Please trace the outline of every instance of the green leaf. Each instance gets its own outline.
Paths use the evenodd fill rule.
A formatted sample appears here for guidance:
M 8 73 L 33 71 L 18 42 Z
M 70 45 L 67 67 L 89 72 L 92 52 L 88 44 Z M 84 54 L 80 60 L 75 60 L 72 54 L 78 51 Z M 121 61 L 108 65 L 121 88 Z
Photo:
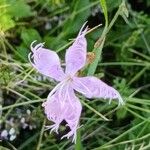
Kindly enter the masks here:
M 95 59 L 93 63 L 89 66 L 88 73 L 87 75 L 93 75 L 95 73 L 99 60 L 100 62 L 102 50 L 104 45 L 105 39 L 103 39 L 101 43 L 100 47 L 96 48 L 93 49 L 95 50 L 93 50 L 95 54 Z
M 10 6 L 6 3 L 6 0 L 1 0 L 0 3 L 0 30 L 4 32 L 10 29 L 11 27 L 12 29 L 15 25 L 15 23 L 12 19 L 11 13 L 10 15 L 8 11 L 8 10 Z
M 50 48 L 54 50 L 57 50 L 62 47 L 66 44 L 67 44 L 67 41 L 63 40 L 64 39 L 60 39 L 57 37 L 49 36 L 45 36 L 43 40 L 45 42 L 45 46 Z
M 117 111 L 117 117 L 119 120 L 125 118 L 127 114 L 127 110 L 123 108 L 119 109 Z
M 64 32 L 62 33 L 64 37 L 69 34 L 73 34 L 79 31 L 79 30 L 85 21 L 87 21 L 88 16 L 89 18 L 90 12 L 90 7 L 88 7 L 90 4 L 89 0 L 77 0 L 73 2 L 71 7 L 70 12 L 72 12 L 72 14 L 71 14 L 69 19 L 68 20 L 64 25 L 63 30 Z
M 40 34 L 37 32 L 38 31 L 32 28 L 26 29 L 28 28 L 23 28 L 21 32 L 21 38 L 23 41 L 23 43 L 19 46 L 15 48 L 17 48 L 17 52 L 24 58 L 24 61 L 28 61 L 28 57 L 27 57 L 29 52 L 29 48 L 31 43 L 36 40 L 37 42 L 38 43 L 42 41 Z
M 9 29 L 14 27 L 15 26 L 15 22 L 12 20 L 10 15 L 6 14 L 1 16 L 0 17 L 0 30 L 4 31 L 2 32 L 9 30 Z
M 27 1 L 21 0 L 7 0 L 8 2 L 9 5 L 10 3 L 9 11 L 12 16 L 16 18 L 22 18 L 32 16 L 34 14 L 31 10 L 31 7 L 25 2 Z
M 24 44 L 20 44 L 22 45 L 16 47 L 18 53 L 23 57 L 25 62 L 28 62 L 28 55 L 30 51 Z M 20 58 L 20 56 L 19 58 L 17 54 L 16 56 L 19 60 Z
M 122 0 L 114 0 L 116 1 L 112 0 L 108 0 L 107 3 L 107 8 L 110 8 L 106 11 L 111 12 L 116 8 L 119 7 L 120 3 L 121 5 Z
M 77 131 L 77 140 L 75 146 L 75 150 L 83 150 L 83 148 L 81 140 L 81 132 L 79 128 Z
M 28 28 L 23 28 L 21 34 L 21 38 L 26 46 L 28 47 L 31 43 L 32 42 L 35 40 L 37 40 L 37 42 L 41 42 L 42 40 L 40 35 L 37 30 L 36 30 L 32 28 L 26 29 Z
M 0 146 L 0 150 L 11 150 L 5 147 L 1 146 Z
M 107 8 L 106 1 L 104 0 L 100 0 L 100 4 L 102 8 L 104 14 L 105 20 L 105 26 L 108 26 L 108 17 Z
M 107 8 L 106 1 L 104 0 L 100 0 L 100 4 L 102 8 L 104 14 L 105 20 L 105 27 L 102 33 L 102 34 L 96 43 L 98 43 L 97 45 L 98 45 L 97 47 L 96 44 L 95 45 L 95 47 L 93 51 L 94 52 L 96 57 L 93 63 L 89 66 L 88 75 L 93 75 L 95 73 L 98 63 L 101 59 L 102 50 L 105 42 L 105 38 L 107 30 L 108 24 L 108 17 Z

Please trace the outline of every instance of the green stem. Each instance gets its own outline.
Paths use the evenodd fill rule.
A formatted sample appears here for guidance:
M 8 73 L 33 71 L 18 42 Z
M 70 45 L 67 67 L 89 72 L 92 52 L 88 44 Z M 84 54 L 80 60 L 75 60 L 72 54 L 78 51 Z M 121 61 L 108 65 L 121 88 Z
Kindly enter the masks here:
M 46 120 L 47 119 L 44 119 L 43 124 L 41 130 L 39 139 L 38 144 L 36 150 L 40 150 L 41 145 L 44 131 Z
M 125 132 L 121 134 L 117 137 L 105 144 L 97 148 L 93 149 L 94 150 L 100 150 L 104 149 L 109 145 L 115 142 L 123 137 L 127 134 L 134 131 L 136 129 L 143 125 L 143 124 L 147 122 L 147 120 L 145 120 L 140 123 L 136 125 L 130 129 Z
M 82 150 L 83 149 L 81 141 L 81 133 L 80 129 L 78 129 L 77 134 L 77 140 L 75 146 L 75 150 Z
M 109 119 L 107 118 L 99 112 L 86 103 L 82 100 L 81 99 L 81 103 L 92 111 L 96 113 L 98 115 L 103 119 L 106 121 L 109 121 Z
M 20 106 L 27 105 L 35 103 L 41 102 L 45 101 L 42 99 L 38 99 L 40 100 L 36 100 L 24 102 L 11 105 L 3 107 L 2 110 L 7 110 L 7 109 Z
M 103 46 L 104 48 L 105 39 L 107 34 L 110 30 L 114 24 L 120 14 L 121 8 L 121 4 L 115 15 L 111 21 L 108 27 L 107 28 L 107 24 L 105 27 L 101 36 L 98 40 L 95 45 L 95 47 L 93 51 L 94 52 L 96 57 L 94 61 L 89 67 L 88 71 L 88 75 L 93 75 L 95 72 L 98 65 L 98 62 L 101 61 L 101 57 Z

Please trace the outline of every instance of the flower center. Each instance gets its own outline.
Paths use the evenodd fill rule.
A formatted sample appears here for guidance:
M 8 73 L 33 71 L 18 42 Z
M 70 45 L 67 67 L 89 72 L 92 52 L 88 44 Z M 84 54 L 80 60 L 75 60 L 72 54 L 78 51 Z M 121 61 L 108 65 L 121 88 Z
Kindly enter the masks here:
M 73 81 L 73 79 L 71 78 L 74 78 L 70 75 L 69 75 L 64 79 L 65 83 L 68 83 Z

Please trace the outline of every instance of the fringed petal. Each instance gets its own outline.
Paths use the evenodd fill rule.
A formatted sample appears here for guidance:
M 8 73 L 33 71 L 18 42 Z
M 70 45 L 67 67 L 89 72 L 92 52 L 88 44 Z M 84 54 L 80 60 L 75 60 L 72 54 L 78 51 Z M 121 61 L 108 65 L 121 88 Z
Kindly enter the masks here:
M 59 58 L 56 52 L 43 48 L 44 43 L 37 44 L 37 45 L 33 47 L 33 45 L 35 42 L 36 41 L 32 42 L 30 47 L 33 54 L 30 53 L 29 56 L 29 60 L 30 62 L 33 66 L 34 67 L 42 74 L 52 78 L 58 81 L 61 81 L 64 77 L 64 73 L 61 67 Z M 32 61 L 33 59 L 33 63 Z
M 124 103 L 118 91 L 114 89 L 115 88 L 109 86 L 105 83 L 99 79 L 95 77 L 91 77 L 93 76 L 89 77 L 85 77 L 77 78 L 79 77 L 74 77 L 73 82 L 73 88 L 77 91 L 81 93 L 87 97 L 88 98 L 99 98 L 110 99 L 110 100 L 114 99 L 118 99 L 119 101 L 119 105 L 123 105 Z
M 86 39 L 85 37 L 85 33 L 86 33 L 88 28 L 86 26 L 85 30 L 83 30 L 84 26 L 85 28 L 86 22 L 82 27 L 76 39 L 75 40 L 75 41 L 69 48 L 66 52 L 65 61 L 66 59 L 66 72 L 65 70 L 66 74 L 68 74 L 73 75 L 85 65 L 86 61 L 87 45 Z
M 58 97 L 58 94 L 56 93 L 54 94 L 50 97 L 48 97 L 47 101 L 42 104 L 42 105 L 44 108 L 45 113 L 48 119 L 49 120 L 53 122 L 54 122 L 54 124 L 50 126 L 47 126 L 47 129 L 51 129 L 50 134 L 52 131 L 56 131 L 54 132 L 58 133 L 58 129 L 60 124 L 64 118 L 64 114 L 63 109 L 61 106 L 60 101 Z
M 69 126 L 70 130 L 71 131 L 62 137 L 63 138 L 67 137 L 68 138 L 72 137 L 72 142 L 76 143 L 76 138 L 78 137 L 76 137 L 78 126 L 79 128 L 79 121 L 82 109 L 82 106 L 79 100 L 75 95 L 73 89 L 72 90 L 70 89 L 68 94 L 67 92 L 67 102 L 68 100 L 65 115 L 65 119 L 67 123 L 67 126 Z

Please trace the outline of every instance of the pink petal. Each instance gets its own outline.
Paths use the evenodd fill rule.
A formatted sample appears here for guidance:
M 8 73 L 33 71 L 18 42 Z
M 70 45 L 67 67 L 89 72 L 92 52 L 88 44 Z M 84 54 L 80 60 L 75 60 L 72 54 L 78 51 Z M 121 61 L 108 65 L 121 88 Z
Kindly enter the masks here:
M 68 94 L 67 97 L 67 101 L 68 101 L 67 103 L 68 107 L 66 107 L 65 117 L 66 123 L 67 121 L 67 126 L 69 126 L 70 130 L 71 131 L 62 137 L 62 138 L 66 137 L 69 138 L 73 136 L 72 142 L 75 142 L 76 144 L 76 138 L 77 138 L 76 136 L 77 132 L 76 134 L 78 127 L 79 129 L 79 121 L 82 109 L 82 106 L 79 100 L 75 95 L 73 89 L 72 90 L 70 89 Z
M 61 81 L 63 79 L 64 75 L 64 73 L 61 67 L 59 58 L 56 52 L 43 48 L 43 44 L 38 44 L 34 47 L 32 46 L 35 41 L 31 44 L 31 49 L 33 53 L 32 57 L 30 52 L 29 57 L 29 59 L 32 65 L 42 74 L 52 78 L 58 81 Z M 31 62 L 31 58 L 33 58 L 33 63 Z
M 114 89 L 114 88 L 107 85 L 107 84 L 95 77 L 91 76 L 92 77 L 84 77 L 78 78 L 80 77 L 74 77 L 73 82 L 73 86 L 75 90 L 81 93 L 87 97 L 88 98 L 98 98 L 111 99 L 109 100 L 114 99 L 118 99 L 119 101 L 119 105 L 124 103 L 123 102 L 123 101 L 118 91 Z
M 70 130 L 71 131 L 62 137 L 62 138 L 66 137 L 69 138 L 73 136 L 73 140 L 71 141 L 75 142 L 76 140 L 76 130 L 78 129 L 78 125 L 81 113 L 82 107 L 80 102 L 78 98 L 76 97 L 72 88 L 71 85 L 67 84 L 59 84 L 61 85 L 53 95 L 50 93 L 46 102 L 44 102 L 42 106 L 43 106 L 45 110 L 45 115 L 46 113 L 47 117 L 49 120 L 54 122 L 54 124 L 50 126 L 47 126 L 47 129 L 51 129 L 51 132 L 54 131 L 57 133 L 58 133 L 58 129 L 60 124 L 63 120 L 66 120 L 67 124 L 68 127 L 69 125 Z
M 60 100 L 58 98 L 58 94 L 55 94 L 51 96 L 50 99 L 49 99 L 41 105 L 43 106 L 45 110 L 44 110 L 46 115 L 48 119 L 49 120 L 53 122 L 54 122 L 54 124 L 50 126 L 46 127 L 49 129 L 51 129 L 51 132 L 54 131 L 58 133 L 58 129 L 60 124 L 64 118 L 63 109 L 61 106 Z
M 66 53 L 65 59 L 66 61 L 66 73 L 69 74 L 73 75 L 85 65 L 86 61 L 86 60 L 87 44 L 85 36 L 86 30 L 87 32 L 87 26 L 86 29 L 83 31 L 82 31 L 85 25 L 86 24 L 84 24 L 81 29 L 79 33 L 79 34 L 75 40 L 75 42 L 71 45 L 73 46 L 70 46 Z

